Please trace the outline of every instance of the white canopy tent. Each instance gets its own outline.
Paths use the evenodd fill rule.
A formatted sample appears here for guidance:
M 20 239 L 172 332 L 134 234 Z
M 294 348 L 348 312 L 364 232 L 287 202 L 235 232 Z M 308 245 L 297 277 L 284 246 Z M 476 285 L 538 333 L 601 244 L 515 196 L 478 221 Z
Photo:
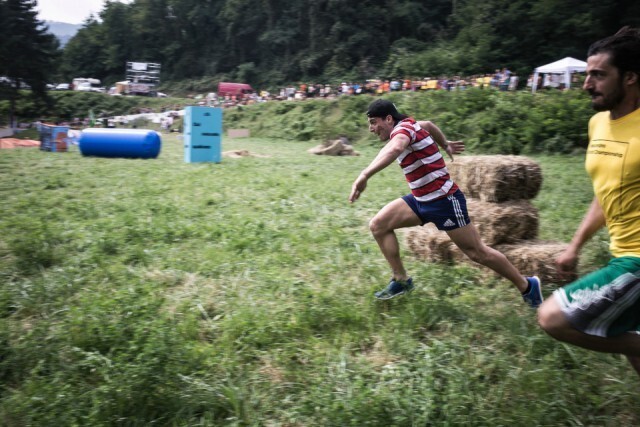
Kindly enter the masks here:
M 562 74 L 564 77 L 564 82 L 565 88 L 570 88 L 571 78 L 571 74 L 575 72 L 582 72 L 586 71 L 587 63 L 583 61 L 570 57 L 565 58 L 549 64 L 538 67 L 535 70 L 532 85 L 532 93 L 536 92 L 539 73 L 540 74 Z

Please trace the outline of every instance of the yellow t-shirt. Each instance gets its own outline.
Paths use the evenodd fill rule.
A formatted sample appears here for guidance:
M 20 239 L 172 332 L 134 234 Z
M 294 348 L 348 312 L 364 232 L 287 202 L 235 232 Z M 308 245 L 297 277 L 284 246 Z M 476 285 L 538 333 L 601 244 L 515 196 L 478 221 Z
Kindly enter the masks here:
M 585 165 L 593 183 L 594 192 L 604 212 L 610 237 L 610 251 L 614 257 L 629 256 L 640 256 L 640 108 L 618 120 L 610 120 L 610 112 L 600 112 L 593 116 L 589 123 L 589 146 L 587 152 Z

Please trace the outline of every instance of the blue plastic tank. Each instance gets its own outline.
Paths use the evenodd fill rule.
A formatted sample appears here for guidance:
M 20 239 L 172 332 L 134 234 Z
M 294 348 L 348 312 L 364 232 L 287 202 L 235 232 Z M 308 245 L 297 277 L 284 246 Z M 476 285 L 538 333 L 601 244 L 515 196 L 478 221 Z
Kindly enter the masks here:
M 155 158 L 159 155 L 161 147 L 161 138 L 157 131 L 141 129 L 90 128 L 82 131 L 79 141 L 79 147 L 80 151 L 83 156 L 90 156 L 120 158 Z

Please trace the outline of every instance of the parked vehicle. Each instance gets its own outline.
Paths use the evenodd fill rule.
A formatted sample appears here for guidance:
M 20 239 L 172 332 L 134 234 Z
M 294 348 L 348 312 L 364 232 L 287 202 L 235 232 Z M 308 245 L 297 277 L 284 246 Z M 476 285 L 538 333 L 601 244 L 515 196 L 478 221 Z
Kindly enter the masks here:
M 219 97 L 234 96 L 239 99 L 245 98 L 256 91 L 248 84 L 243 83 L 225 82 L 220 82 L 218 85 L 218 93 L 217 91 Z
M 102 83 L 99 79 L 89 78 L 74 78 L 72 83 L 73 85 L 73 90 L 79 91 L 96 92 L 105 92 L 105 88 L 99 85 Z

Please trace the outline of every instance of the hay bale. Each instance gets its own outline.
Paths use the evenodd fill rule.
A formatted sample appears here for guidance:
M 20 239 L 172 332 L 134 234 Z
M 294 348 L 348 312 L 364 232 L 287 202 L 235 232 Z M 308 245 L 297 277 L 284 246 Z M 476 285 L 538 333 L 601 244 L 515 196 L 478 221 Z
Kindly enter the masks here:
M 522 199 L 533 199 L 538 193 L 542 183 L 542 174 L 540 166 L 528 157 L 508 155 L 492 155 L 490 156 L 458 156 L 455 161 L 447 164 L 448 171 L 454 180 L 468 197 L 472 197 L 488 202 L 499 202 Z
M 539 222 L 537 209 L 527 200 L 512 201 L 501 203 L 493 203 L 485 202 L 475 199 L 467 199 L 467 205 L 470 216 L 481 237 L 486 244 L 490 246 L 537 238 Z M 449 241 L 447 234 L 438 230 L 433 224 L 426 224 L 425 226 L 413 228 L 408 233 L 408 238 L 412 241 L 410 245 L 419 246 L 424 243 L 425 238 L 439 252 L 444 244 L 438 241 L 435 245 L 434 239 Z M 439 254 L 435 257 L 441 258 L 445 254 Z M 454 258 L 445 255 L 446 260 Z
M 495 248 L 504 254 L 518 270 L 527 275 L 536 275 L 541 278 L 544 287 L 544 283 L 565 284 L 577 279 L 577 274 L 567 275 L 561 274 L 557 269 L 555 261 L 559 255 L 567 249 L 568 244 L 559 242 L 531 240 L 504 245 L 497 245 Z
M 247 150 L 232 150 L 230 151 L 225 151 L 222 153 L 223 157 L 232 158 L 253 157 L 268 157 L 270 156 L 261 155 L 252 153 Z
M 566 243 L 532 240 L 527 241 L 519 241 L 515 243 L 491 246 L 503 253 L 522 274 L 529 275 L 537 275 L 545 283 L 564 284 L 576 279 L 575 275 L 566 276 L 559 273 L 556 267 L 555 260 L 567 247 Z M 483 267 L 472 261 L 451 241 L 446 233 L 438 230 L 431 223 L 421 227 L 412 227 L 406 231 L 405 240 L 411 252 L 419 259 L 430 262 L 457 263 L 466 263 L 479 267 Z
M 309 153 L 319 155 L 344 156 L 350 155 L 351 156 L 357 156 L 360 154 L 355 151 L 349 142 L 346 138 L 342 137 L 342 138 L 335 140 L 327 141 L 324 143 L 312 148 L 308 150 Z
M 223 157 L 233 158 L 250 157 L 251 155 L 249 151 L 247 150 L 232 150 L 230 151 L 226 151 L 222 153 Z
M 486 202 L 476 199 L 468 198 L 467 203 L 468 211 L 471 219 L 477 228 L 481 237 L 486 244 L 490 246 L 503 243 L 509 243 L 521 240 L 527 240 L 536 238 L 538 234 L 539 222 L 537 209 L 527 200 L 514 200 L 501 203 L 494 203 Z
M 442 262 L 449 263 L 455 261 L 455 251 L 459 251 L 455 245 L 450 239 L 446 233 L 439 230 L 432 224 L 425 224 L 424 226 L 418 227 L 413 227 L 407 230 L 405 236 L 405 240 L 409 248 L 419 259 L 431 262 Z

